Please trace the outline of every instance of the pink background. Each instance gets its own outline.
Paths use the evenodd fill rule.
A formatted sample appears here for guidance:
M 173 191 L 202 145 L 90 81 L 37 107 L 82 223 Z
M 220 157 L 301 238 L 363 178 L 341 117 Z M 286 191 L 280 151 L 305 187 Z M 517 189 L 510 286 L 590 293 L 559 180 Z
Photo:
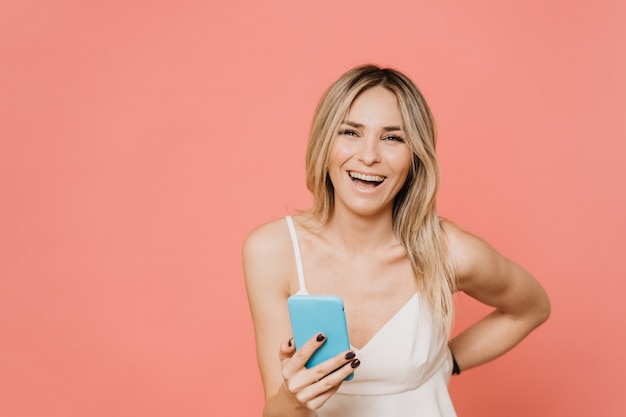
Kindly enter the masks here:
M 0 416 L 260 416 L 262 397 L 240 259 L 241 242 L 253 226 L 307 206 L 310 200 L 304 185 L 304 149 L 312 113 L 322 91 L 346 69 L 368 61 L 401 69 L 415 80 L 429 100 L 438 123 L 443 178 L 439 201 L 440 213 L 490 241 L 506 255 L 525 265 L 546 286 L 553 304 L 553 317 L 523 344 L 499 360 L 453 379 L 451 390 L 460 416 L 624 416 L 625 335 L 624 330 L 626 203 L 626 4 L 622 1 L 342 1 L 32 1 L 3 0 L 0 11 Z M 459 329 L 486 311 L 468 299 L 459 298 Z

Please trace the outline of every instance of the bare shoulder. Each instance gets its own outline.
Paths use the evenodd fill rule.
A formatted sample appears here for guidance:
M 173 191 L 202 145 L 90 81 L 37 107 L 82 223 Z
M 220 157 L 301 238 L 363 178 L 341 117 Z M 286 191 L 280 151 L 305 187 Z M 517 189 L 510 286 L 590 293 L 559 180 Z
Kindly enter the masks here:
M 293 250 L 287 224 L 283 217 L 269 222 L 255 228 L 245 239 L 242 250 L 245 280 L 248 290 L 264 287 L 288 292 L 288 279 L 293 269 Z
M 524 281 L 533 278 L 518 265 L 501 254 L 483 239 L 462 229 L 450 221 L 446 220 L 441 222 L 445 234 L 449 243 L 449 254 L 452 258 L 455 267 L 458 289 L 483 300 L 488 299 L 488 295 L 499 293 L 509 286 L 514 278 Z
M 441 224 L 449 243 L 449 251 L 455 265 L 458 285 L 458 289 L 485 304 L 496 307 L 501 311 L 513 314 L 526 314 L 529 310 L 538 323 L 542 322 L 549 316 L 550 306 L 546 292 L 536 279 L 521 266 L 501 254 L 483 239 L 463 230 L 451 222 L 442 220 Z
M 244 256 L 248 254 L 253 256 L 258 255 L 269 254 L 284 250 L 285 246 L 290 244 L 289 239 L 289 235 L 286 221 L 283 217 L 269 222 L 257 227 L 249 233 L 244 242 L 243 249 Z
M 442 219 L 441 225 L 449 244 L 449 253 L 453 260 L 457 271 L 458 278 L 462 278 L 471 276 L 478 272 L 482 267 L 493 266 L 493 264 L 505 259 L 487 242 L 483 239 L 469 232 L 464 230 L 451 221 Z

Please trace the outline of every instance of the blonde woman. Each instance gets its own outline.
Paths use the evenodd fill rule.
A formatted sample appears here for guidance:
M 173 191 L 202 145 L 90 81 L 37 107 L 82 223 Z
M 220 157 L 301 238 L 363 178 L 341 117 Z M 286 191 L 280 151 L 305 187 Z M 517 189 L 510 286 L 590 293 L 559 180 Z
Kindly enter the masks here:
M 433 118 L 423 97 L 411 80 L 396 70 L 368 65 L 349 70 L 327 90 L 316 109 L 306 155 L 307 186 L 314 198 L 311 208 L 303 213 L 264 224 L 250 234 L 243 247 L 244 272 L 256 338 L 257 353 L 266 399 L 263 416 L 331 416 L 344 417 L 395 416 L 455 416 L 447 387 L 451 375 L 480 365 L 504 354 L 549 317 L 550 306 L 545 291 L 530 274 L 477 237 L 438 217 L 435 202 L 439 179 Z M 351 349 L 307 370 L 305 364 L 314 351 L 326 341 L 322 333 L 295 350 L 286 299 L 305 285 L 311 294 L 338 294 L 344 301 Z M 493 312 L 450 341 L 454 291 L 461 291 L 494 308 Z M 354 371 L 353 380 L 343 380 Z

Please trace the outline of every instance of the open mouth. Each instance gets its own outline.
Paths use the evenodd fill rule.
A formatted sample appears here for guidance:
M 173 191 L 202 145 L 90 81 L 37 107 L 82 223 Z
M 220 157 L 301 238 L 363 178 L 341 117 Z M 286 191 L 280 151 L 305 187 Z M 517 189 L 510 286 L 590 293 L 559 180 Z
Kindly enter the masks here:
M 374 175 L 368 175 L 353 171 L 347 171 L 350 177 L 354 184 L 361 188 L 367 188 L 372 189 L 380 185 L 384 181 L 386 177 L 382 176 Z

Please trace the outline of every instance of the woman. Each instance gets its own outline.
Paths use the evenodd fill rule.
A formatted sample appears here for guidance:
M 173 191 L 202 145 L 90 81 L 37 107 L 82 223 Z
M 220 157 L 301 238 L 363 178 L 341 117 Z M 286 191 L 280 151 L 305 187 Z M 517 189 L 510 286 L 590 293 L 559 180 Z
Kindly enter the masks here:
M 245 280 L 255 329 L 258 360 L 266 397 L 264 416 L 455 416 L 447 388 L 451 374 L 483 364 L 506 352 L 548 318 L 550 307 L 545 291 L 528 272 L 504 257 L 479 238 L 438 217 L 434 203 L 439 180 L 433 119 L 427 104 L 415 85 L 399 71 L 368 65 L 352 69 L 337 80 L 322 97 L 315 114 L 306 155 L 307 186 L 314 196 L 311 208 L 293 218 L 276 220 L 254 229 L 245 242 L 243 252 Z M 295 351 L 286 300 L 305 284 L 311 294 L 336 294 L 343 298 L 352 349 L 309 369 L 304 366 L 311 354 L 326 341 L 322 333 Z M 454 291 L 462 291 L 495 309 L 492 313 L 449 341 Z M 301 271 L 296 264 L 298 257 L 303 261 Z M 354 380 L 343 380 L 354 371 Z

